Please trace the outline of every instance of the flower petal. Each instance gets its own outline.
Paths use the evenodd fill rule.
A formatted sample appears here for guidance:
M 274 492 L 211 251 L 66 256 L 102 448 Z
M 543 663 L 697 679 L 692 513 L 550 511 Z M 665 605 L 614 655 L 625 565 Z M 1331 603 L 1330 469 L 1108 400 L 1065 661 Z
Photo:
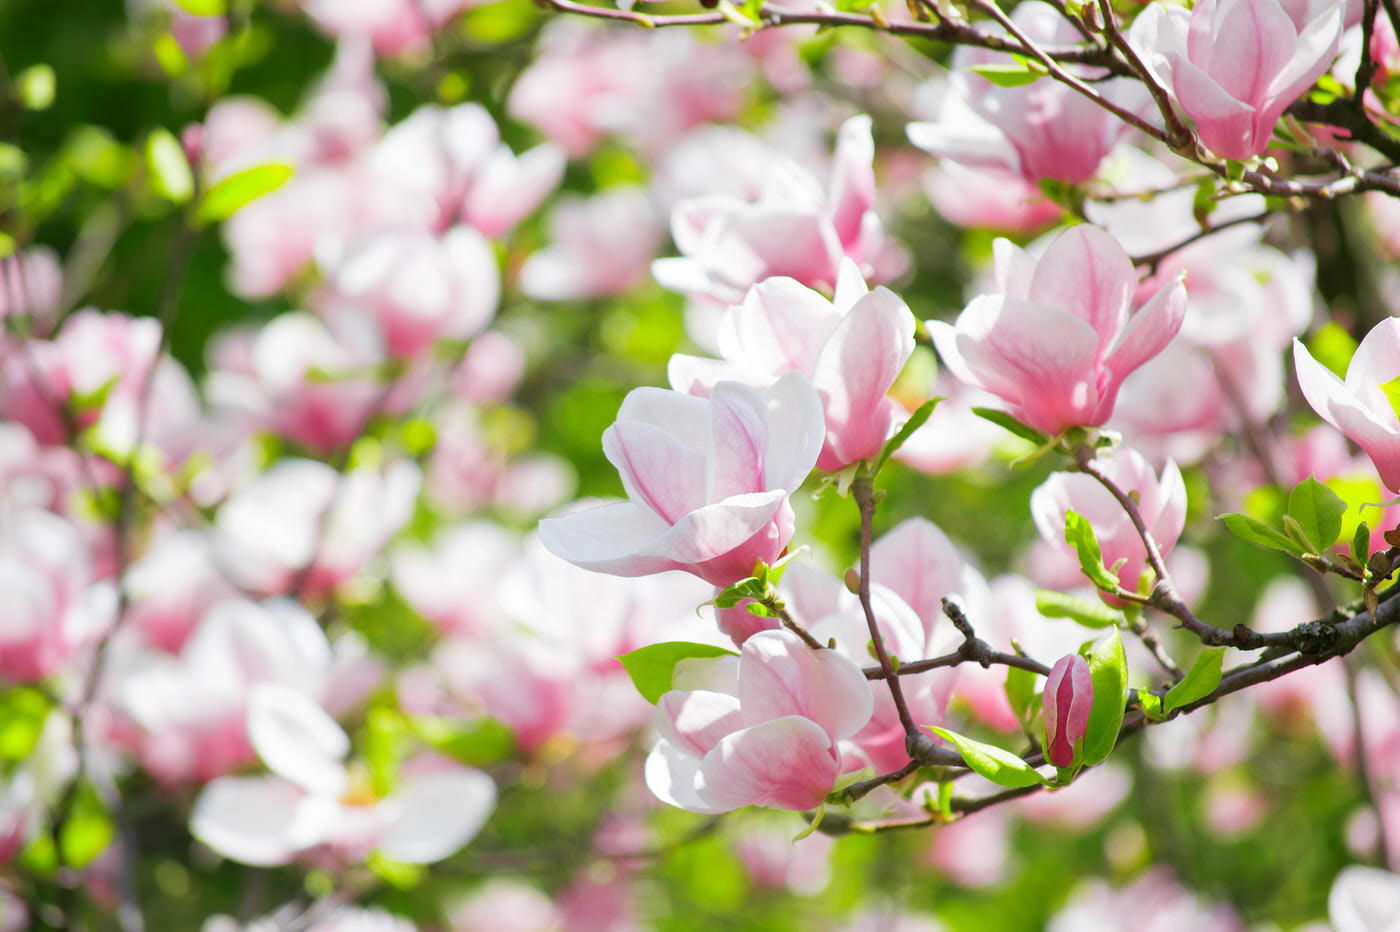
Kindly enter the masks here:
M 832 788 L 839 773 L 837 754 L 828 734 L 816 722 L 797 716 L 786 716 L 745 729 L 725 737 L 700 765 L 701 797 L 718 812 L 753 805 L 759 805 L 801 811 L 819 806 Z

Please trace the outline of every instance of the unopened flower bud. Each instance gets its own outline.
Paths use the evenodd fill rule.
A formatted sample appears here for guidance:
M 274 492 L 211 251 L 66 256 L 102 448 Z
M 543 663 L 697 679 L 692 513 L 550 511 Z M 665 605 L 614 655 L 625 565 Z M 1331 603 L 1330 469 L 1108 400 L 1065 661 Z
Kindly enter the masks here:
M 1047 761 L 1057 767 L 1070 767 L 1075 763 L 1076 749 L 1081 746 L 1086 732 L 1093 701 L 1093 686 L 1088 663 L 1081 657 L 1072 653 L 1060 659 L 1051 670 L 1043 695 L 1043 713 L 1045 732 L 1044 750 Z

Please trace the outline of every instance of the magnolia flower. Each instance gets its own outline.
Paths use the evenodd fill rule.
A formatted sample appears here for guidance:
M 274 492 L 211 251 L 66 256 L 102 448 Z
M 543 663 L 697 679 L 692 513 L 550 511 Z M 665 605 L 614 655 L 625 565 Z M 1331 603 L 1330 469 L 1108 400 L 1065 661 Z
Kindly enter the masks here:
M 752 805 L 798 810 L 810 809 L 822 803 L 841 771 L 837 742 L 858 732 L 868 722 L 872 709 L 872 690 L 859 666 L 835 651 L 810 649 L 790 631 L 776 630 L 757 633 L 746 641 L 740 656 L 682 662 L 672 682 L 680 687 L 663 695 L 657 705 L 657 724 L 663 736 L 646 761 L 647 786 L 664 802 L 693 812 L 718 813 Z
M 1200 0 L 1191 9 L 1154 3 L 1137 16 L 1130 31 L 1130 42 L 1144 53 L 1145 64 L 1195 122 L 1201 141 L 1216 154 L 1227 159 L 1246 159 L 1260 154 L 1268 147 L 1273 129 L 1286 107 L 1299 97 L 1328 69 L 1338 52 L 1346 3 L 1325 3 L 1313 16 L 1300 22 L 1310 5 L 1286 4 L 1276 0 Z
M 1046 760 L 1057 767 L 1071 767 L 1084 739 L 1093 703 L 1093 687 L 1089 666 L 1083 658 L 1076 654 L 1069 654 L 1057 661 L 1047 679 L 1043 694 L 1044 744 Z
M 733 379 L 762 387 L 793 370 L 808 375 L 821 398 L 826 425 L 826 438 L 816 466 L 825 471 L 836 471 L 854 462 L 876 456 L 892 431 L 900 408 L 886 395 L 914 348 L 915 319 L 902 299 L 883 287 L 869 291 L 853 261 L 843 260 L 833 302 L 789 277 L 769 278 L 750 289 L 741 305 L 729 308 L 717 334 L 723 362 L 679 354 L 672 357 L 667 370 L 674 388 L 704 397 L 720 379 Z
M 962 46 L 955 52 L 948 92 L 940 95 L 937 121 L 909 123 L 907 137 L 916 146 L 935 155 L 976 169 L 992 169 L 1010 176 L 1002 194 L 1024 200 L 1044 178 L 1076 184 L 1090 180 L 1127 128 L 1125 123 L 1094 102 L 1059 81 L 1037 80 L 1021 86 L 1000 87 L 973 71 L 976 66 L 1008 64 L 1005 54 Z M 1068 45 L 1082 38 L 1054 6 L 1034 1 L 1017 4 L 1012 20 L 1030 39 L 1049 45 Z M 1113 80 L 1099 84 L 1100 92 L 1120 106 L 1136 109 L 1142 90 L 1127 81 Z M 1088 78 L 1092 69 L 1075 69 Z
M 1335 932 L 1392 932 L 1400 927 L 1400 881 L 1400 877 L 1389 871 L 1354 863 L 1342 869 L 1334 880 L 1328 898 L 1328 913 Z
M 794 530 L 794 516 L 788 498 L 809 473 L 822 446 L 824 431 L 820 399 L 804 376 L 793 371 L 762 392 L 737 382 L 716 383 L 708 399 L 652 388 L 633 389 L 624 400 L 615 423 L 603 434 L 604 453 L 618 470 L 630 500 L 541 521 L 539 538 L 549 550 L 582 568 L 623 576 L 640 576 L 679 568 L 722 587 L 751 574 L 757 560 L 772 563 L 783 552 Z
M 1068 562 L 1077 562 L 1072 547 L 1064 540 L 1065 512 L 1072 510 L 1086 518 L 1093 527 L 1106 567 L 1123 562 L 1117 573 L 1122 587 L 1136 593 L 1141 578 L 1147 571 L 1146 552 L 1138 532 L 1123 507 L 1095 478 L 1081 473 L 1054 473 L 1030 495 L 1033 520 L 1044 541 Z M 1170 460 L 1159 478 L 1142 454 L 1127 448 L 1099 466 L 1118 487 L 1136 497 L 1140 515 L 1165 556 L 1175 544 L 1183 528 L 1187 505 L 1186 490 L 1179 468 Z
M 825 187 L 798 164 L 773 152 L 765 162 L 766 175 L 756 197 L 746 199 L 729 193 L 688 198 L 675 205 L 671 221 L 672 236 L 683 257 L 659 259 L 652 264 L 653 275 L 664 287 L 728 304 L 740 302 L 749 287 L 773 276 L 787 276 L 810 286 L 835 286 L 843 257 L 855 261 L 870 278 L 888 278 L 898 262 L 896 246 L 887 237 L 875 209 L 874 147 L 870 117 L 862 115 L 847 120 L 840 130 L 828 181 Z
M 1037 261 L 1007 240 L 995 241 L 996 294 L 977 296 L 951 325 L 937 321 L 926 324 L 941 358 L 958 379 L 998 395 L 1018 419 L 1053 436 L 1073 426 L 1099 426 L 1110 418 L 1121 382 L 1127 375 L 1162 350 L 1181 328 L 1187 296 L 1180 279 L 1167 283 L 1136 312 L 1129 312 L 1138 280 L 1128 255 L 1107 232 L 1082 224 L 1060 234 Z
M 347 769 L 343 761 L 350 749 L 350 738 L 316 702 L 289 688 L 264 683 L 253 689 L 248 711 L 248 736 L 254 748 L 273 774 L 259 777 L 222 777 L 211 782 L 197 800 L 190 821 L 194 836 L 224 856 L 254 866 L 278 866 L 319 849 L 339 861 L 356 861 L 374 850 L 406 863 L 432 863 L 457 851 L 478 832 L 495 806 L 496 788 L 489 775 L 457 765 L 408 774 L 389 796 L 377 797 L 362 774 Z
M 1344 381 L 1315 360 L 1300 340 L 1294 339 L 1294 359 L 1298 382 L 1304 396 L 1319 416 L 1355 442 L 1371 459 L 1386 486 L 1393 491 L 1400 491 L 1400 420 L 1388 389 L 1400 375 L 1400 318 L 1387 318 L 1377 325 L 1363 338 L 1349 363 Z

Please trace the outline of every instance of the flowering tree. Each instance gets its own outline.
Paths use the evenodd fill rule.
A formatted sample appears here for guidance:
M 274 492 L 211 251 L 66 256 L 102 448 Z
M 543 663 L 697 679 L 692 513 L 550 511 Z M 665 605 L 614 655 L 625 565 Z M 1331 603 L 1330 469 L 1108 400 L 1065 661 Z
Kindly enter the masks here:
M 122 9 L 80 0 L 60 19 L 42 2 L 0 11 L 0 928 L 603 930 L 674 929 L 1294 928 L 1326 918 L 1340 931 L 1387 929 L 1400 905 L 1400 588 L 1400 328 L 1399 9 L 1388 0 L 1199 0 L 1192 6 L 1071 0 L 599 5 L 569 0 L 133 0 Z

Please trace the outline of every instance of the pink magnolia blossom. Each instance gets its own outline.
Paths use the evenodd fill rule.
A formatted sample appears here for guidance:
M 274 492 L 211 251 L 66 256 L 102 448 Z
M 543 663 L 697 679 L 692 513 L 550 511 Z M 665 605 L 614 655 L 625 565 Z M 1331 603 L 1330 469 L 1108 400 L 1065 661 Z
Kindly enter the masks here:
M 772 276 L 788 276 L 808 286 L 835 287 L 843 258 L 852 259 L 867 278 L 885 279 L 893 272 L 895 246 L 887 237 L 875 209 L 874 144 L 868 115 L 849 118 L 841 128 L 825 187 L 795 162 L 776 155 L 765 161 L 766 176 L 755 200 L 731 195 L 698 196 L 677 203 L 672 215 L 672 236 L 683 257 L 656 260 L 652 273 L 664 287 L 725 304 L 739 303 L 749 287 Z
M 8 593 L 0 610 L 0 679 L 12 682 L 34 682 L 57 673 L 73 660 L 74 653 L 96 642 L 114 621 L 117 594 L 110 583 L 93 581 L 91 553 L 78 528 L 68 520 L 34 507 L 15 511 L 0 512 L 0 591 Z
M 392 55 L 419 50 L 425 46 L 432 31 L 443 26 L 470 4 L 470 0 L 349 0 L 301 0 L 304 11 L 321 30 L 331 36 L 360 38 L 372 41 L 375 49 L 380 55 Z
M 367 660 L 357 639 L 342 637 L 333 647 L 312 616 L 298 604 L 281 599 L 257 603 L 241 599 L 223 599 L 208 610 L 177 655 L 119 644 L 108 697 L 110 742 L 131 752 L 148 772 L 167 787 L 207 781 L 255 759 L 246 731 L 246 713 L 251 692 L 258 683 L 277 683 L 336 704 L 337 708 L 352 706 L 376 683 L 378 667 Z
M 1400 376 L 1400 318 L 1387 318 L 1373 328 L 1361 341 L 1348 366 L 1345 380 L 1340 379 L 1312 357 L 1305 346 L 1295 338 L 1293 355 L 1298 382 L 1304 396 L 1318 415 L 1353 441 L 1370 457 L 1387 488 L 1400 492 L 1400 419 L 1384 388 Z
M 712 122 L 728 122 L 743 104 L 743 89 L 755 70 L 738 43 L 707 43 L 682 30 L 644 35 L 614 30 L 600 30 L 561 18 L 548 24 L 541 36 L 534 59 L 512 86 L 506 107 L 512 117 L 535 127 L 577 160 L 609 135 L 619 136 L 644 153 L 660 153 L 693 127 Z
M 539 536 L 549 550 L 583 568 L 627 577 L 680 568 L 722 587 L 749 575 L 757 561 L 774 562 L 794 533 L 794 518 L 788 498 L 809 473 L 822 446 L 824 431 L 820 399 L 805 377 L 794 371 L 761 392 L 742 383 L 718 382 L 707 399 L 651 388 L 639 388 L 627 394 L 615 423 L 603 434 L 604 453 L 618 470 L 630 500 L 542 521 Z
M 439 233 L 460 221 L 491 237 L 503 236 L 540 203 L 559 182 L 566 162 L 562 150 L 548 143 L 517 156 L 500 140 L 498 127 L 486 109 L 476 104 L 464 104 L 448 109 L 430 105 L 421 107 L 393 128 L 366 155 L 370 171 L 378 183 L 395 192 L 404 202 L 404 208 L 419 228 Z
M 1052 918 L 1047 926 L 1048 932 L 1101 932 L 1128 927 L 1145 932 L 1172 932 L 1183 929 L 1201 932 L 1243 932 L 1245 926 L 1233 910 L 1225 904 L 1204 903 L 1177 882 L 1167 867 L 1156 867 L 1121 889 L 1113 889 L 1102 881 L 1094 881 L 1083 886 L 1072 895 L 1069 903 Z
M 55 252 L 45 247 L 35 247 L 0 259 L 0 320 L 27 315 L 32 317 L 37 330 L 42 333 L 48 332 L 53 314 L 57 311 L 62 289 L 62 270 Z
M 790 631 L 762 631 L 746 641 L 740 657 L 686 662 L 673 681 L 680 687 L 662 696 L 657 709 L 657 725 L 663 736 L 646 761 L 647 786 L 664 802 L 695 812 L 716 813 L 753 805 L 799 810 L 811 809 L 823 802 L 841 771 L 837 742 L 858 732 L 871 717 L 872 691 L 859 666 L 835 651 L 810 649 Z
M 1400 914 L 1400 876 L 1387 870 L 1353 863 L 1342 869 L 1334 880 L 1328 898 L 1328 912 L 1334 932 L 1389 932 L 1397 928 L 1397 918 Z
M 1043 713 L 1045 733 L 1044 749 L 1047 761 L 1057 767 L 1071 767 L 1084 739 L 1094 698 L 1093 687 L 1087 662 L 1077 654 L 1070 654 L 1061 658 L 1051 669 L 1043 692 Z
M 809 378 L 821 398 L 827 434 L 816 466 L 825 471 L 837 471 L 849 464 L 876 456 L 895 427 L 902 409 L 886 395 L 914 348 L 915 318 L 901 299 L 884 287 L 869 291 L 852 261 L 843 260 L 834 302 L 788 277 L 769 278 L 750 289 L 742 304 L 729 309 L 719 330 L 719 348 L 724 360 L 716 361 L 678 354 L 671 358 L 667 371 L 674 388 L 704 397 L 719 380 L 733 379 L 763 388 L 790 371 L 800 371 Z
M 1046 79 L 1015 87 L 998 87 L 972 70 L 976 66 L 1007 63 L 1006 55 L 962 46 L 954 53 L 954 71 L 946 92 L 941 95 L 937 122 L 913 122 L 906 129 L 913 144 L 946 160 L 977 169 L 996 169 L 1016 175 L 1033 187 L 1045 178 L 1077 184 L 1089 180 L 1128 127 L 1122 121 L 1064 84 Z M 1069 45 L 1081 40 L 1079 33 L 1049 3 L 1027 2 L 1016 6 L 1012 20 L 1032 39 L 1051 45 Z M 1114 102 L 1135 110 L 1142 92 L 1128 82 L 1110 81 L 1096 86 Z M 1091 77 L 1089 70 L 1080 69 L 1082 77 Z
M 486 328 L 495 313 L 501 287 L 495 255 L 488 241 L 472 227 L 456 226 L 439 237 L 423 231 L 389 231 L 370 236 L 349 250 L 330 273 L 332 290 L 326 314 L 333 319 L 342 312 L 367 314 L 378 327 L 386 354 L 395 358 L 407 358 L 419 355 L 443 338 L 466 339 Z
M 264 684 L 255 687 L 249 702 L 247 729 L 251 744 L 272 773 L 264 776 L 218 778 L 208 785 L 195 803 L 190 825 L 192 834 L 222 855 L 253 866 L 277 866 L 304 857 L 336 865 L 356 863 L 375 850 L 405 863 L 432 863 L 453 854 L 477 834 L 495 807 L 496 784 L 485 773 L 454 765 L 409 769 L 395 791 L 381 798 L 343 762 L 350 750 L 350 739 L 333 718 L 314 701 L 287 687 Z
M 215 556 L 236 583 L 258 592 L 278 593 L 295 584 L 304 592 L 323 594 L 359 573 L 399 529 L 410 519 L 422 478 L 415 463 L 404 461 L 389 464 L 382 472 L 366 465 L 341 476 L 326 464 L 311 460 L 285 459 L 236 492 L 222 505 L 216 517 L 213 541 Z
M 384 388 L 377 383 L 374 368 L 383 359 L 379 338 L 371 321 L 361 314 L 340 314 L 333 329 L 308 312 L 295 311 L 278 316 L 254 333 L 228 332 L 216 343 L 205 393 L 216 408 L 236 415 L 320 453 L 330 453 L 357 438 L 384 395 Z
M 1130 31 L 1130 42 L 1144 54 L 1148 67 L 1171 92 L 1179 106 L 1195 121 L 1200 140 L 1219 157 L 1242 160 L 1261 154 L 1268 147 L 1275 126 L 1286 107 L 1303 94 L 1329 68 L 1339 49 L 1345 3 L 1333 2 L 1311 11 L 1306 5 L 1285 6 L 1277 0 L 1203 0 L 1189 9 L 1154 2 L 1137 17 Z
M 1110 234 L 1083 224 L 1058 235 L 1037 261 L 1006 240 L 996 241 L 996 285 L 999 293 L 977 296 L 952 324 L 932 321 L 927 325 L 943 361 L 958 378 L 1001 397 L 1015 417 L 1052 436 L 1075 426 L 1098 426 L 1109 420 L 1122 379 L 1165 347 L 1182 325 L 1187 295 L 1180 280 L 1167 283 L 1135 313 L 1130 310 L 1138 279 L 1127 255 Z
M 129 600 L 125 625 L 141 633 L 149 643 L 167 651 L 178 651 L 206 611 L 218 601 L 236 594 L 235 588 L 224 576 L 212 557 L 208 535 L 196 530 L 181 530 L 161 536 L 151 547 L 128 567 L 122 583 Z
M 520 288 L 528 295 L 539 300 L 552 301 L 600 297 L 621 292 L 645 279 L 664 232 L 657 210 L 646 190 L 639 187 L 612 188 L 590 198 L 561 199 L 550 215 L 551 245 L 531 255 L 520 269 Z
M 1042 539 L 1068 562 L 1074 555 L 1073 549 L 1064 539 L 1065 515 L 1070 509 L 1086 518 L 1093 527 L 1106 567 L 1124 561 L 1117 573 L 1122 587 L 1133 592 L 1139 591 L 1139 581 L 1147 571 L 1146 551 L 1134 526 L 1120 503 L 1092 477 L 1081 473 L 1055 473 L 1031 494 L 1031 512 Z M 1136 496 L 1141 516 L 1164 556 L 1171 550 L 1183 530 L 1187 506 L 1185 485 L 1176 464 L 1169 462 L 1159 477 L 1141 454 L 1126 448 L 1099 466 L 1123 490 Z

